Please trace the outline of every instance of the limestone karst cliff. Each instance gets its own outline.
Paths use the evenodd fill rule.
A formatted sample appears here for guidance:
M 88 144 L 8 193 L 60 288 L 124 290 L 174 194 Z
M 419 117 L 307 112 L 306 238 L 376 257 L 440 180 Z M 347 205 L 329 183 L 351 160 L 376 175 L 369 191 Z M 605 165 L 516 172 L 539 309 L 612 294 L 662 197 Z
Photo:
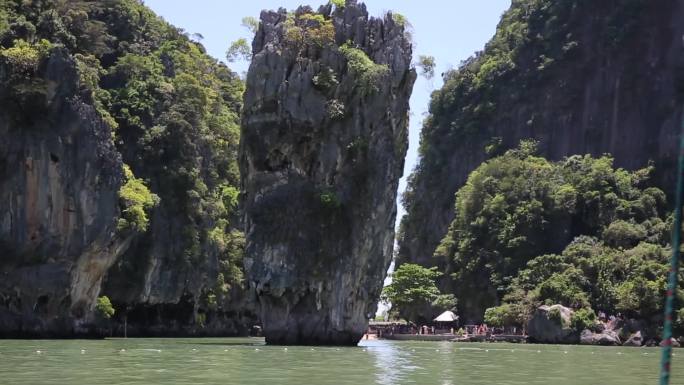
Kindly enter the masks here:
M 79 99 L 77 84 L 78 75 L 74 63 L 64 51 L 54 50 L 48 56 L 30 85 L 16 77 L 21 69 L 6 62 L 0 63 L 0 135 L 3 139 L 0 143 L 0 248 L 2 271 L 0 282 L 0 335 L 47 331 L 53 334 L 79 333 L 78 322 L 84 320 L 99 290 L 104 274 L 130 243 L 133 234 L 117 232 L 116 220 L 120 212 L 117 193 L 123 181 L 122 162 L 110 139 L 111 132 L 92 107 Z M 17 87 L 25 86 L 17 99 Z
M 285 10 L 262 12 L 260 26 L 253 43 L 253 59 L 248 73 L 242 121 L 240 163 L 244 201 L 246 248 L 245 266 L 250 286 L 256 293 L 267 343 L 286 344 L 356 344 L 366 329 L 368 318 L 374 315 L 384 278 L 392 256 L 396 210 L 395 201 L 407 146 L 408 101 L 416 74 L 410 67 L 412 49 L 400 19 L 389 14 L 381 19 L 369 17 L 364 5 L 348 0 L 344 7 L 323 6 L 317 12 L 303 6 L 291 14 Z
M 534 138 L 539 140 L 540 155 L 556 160 L 575 154 L 612 154 L 618 167 L 637 169 L 654 160 L 656 184 L 668 193 L 672 190 L 682 97 L 680 92 L 682 81 L 684 18 L 684 7 L 681 1 L 671 0 L 660 1 L 618 0 L 601 2 L 516 0 L 502 18 L 495 35 L 485 48 L 457 69 L 444 74 L 445 86 L 433 94 L 430 110 L 421 134 L 420 162 L 411 176 L 403 201 L 407 214 L 402 220 L 398 260 L 430 266 L 438 265 L 446 273 L 441 286 L 450 291 L 450 261 L 433 258 L 435 250 L 454 217 L 454 194 L 464 183 L 469 173 L 485 160 L 516 146 L 521 139 Z
M 229 69 L 206 54 L 203 47 L 136 0 L 28 2 L 9 0 L 0 2 L 0 214 L 0 336 L 53 336 L 96 335 L 103 331 L 93 310 L 97 296 L 107 295 L 117 311 L 107 326 L 122 334 L 120 326 L 127 319 L 129 335 L 225 335 L 244 334 L 254 321 L 241 293 L 243 240 L 237 208 L 239 114 L 244 83 Z

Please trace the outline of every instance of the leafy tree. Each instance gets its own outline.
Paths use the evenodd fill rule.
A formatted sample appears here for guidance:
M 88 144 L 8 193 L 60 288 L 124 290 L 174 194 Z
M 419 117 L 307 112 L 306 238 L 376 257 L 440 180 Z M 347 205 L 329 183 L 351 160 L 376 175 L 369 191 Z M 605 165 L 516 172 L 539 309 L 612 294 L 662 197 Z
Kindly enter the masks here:
M 580 332 L 586 329 L 592 329 L 596 325 L 597 321 L 596 315 L 592 309 L 588 308 L 581 308 L 573 313 L 571 320 L 571 326 L 576 330 Z
M 254 34 L 257 32 L 259 25 L 259 20 L 253 17 L 249 16 L 242 18 L 241 25 L 246 28 L 252 33 Z
M 420 55 L 418 61 L 417 65 L 421 70 L 421 75 L 425 77 L 425 78 L 429 80 L 433 78 L 434 76 L 436 64 L 434 56 Z
M 431 303 L 431 307 L 439 311 L 445 311 L 447 310 L 452 311 L 456 309 L 457 301 L 453 294 L 439 294 Z
M 443 306 L 446 304 L 451 309 L 456 304 L 448 297 L 443 297 L 440 299 L 441 294 L 434 281 L 443 274 L 434 268 L 429 269 L 413 264 L 402 264 L 392 275 L 392 283 L 384 288 L 382 295 L 383 300 L 391 302 L 394 312 L 398 313 L 401 317 L 411 321 L 425 321 L 431 314 L 424 314 L 424 309 L 436 300 Z
M 385 64 L 376 64 L 363 50 L 353 47 L 350 43 L 346 43 L 339 47 L 339 49 L 346 59 L 348 68 L 359 78 L 358 85 L 363 92 L 370 93 L 377 91 L 378 87 L 378 83 L 389 71 L 389 67 Z
M 346 4 L 346 0 L 330 0 L 329 2 L 334 5 L 337 9 L 342 9 L 344 8 Z
M 517 326 L 519 327 L 524 325 L 526 321 L 526 315 L 518 305 L 514 304 L 503 304 L 503 305 L 486 309 L 484 315 L 484 321 L 488 326 L 500 327 Z
M 107 296 L 99 296 L 97 300 L 95 308 L 96 315 L 102 319 L 106 319 L 107 320 L 111 318 L 115 314 L 115 310 L 110 300 Z
M 118 230 L 123 231 L 128 229 L 136 231 L 143 232 L 147 229 L 149 221 L 146 212 L 159 203 L 159 197 L 151 193 L 143 181 L 135 177 L 129 167 L 125 164 L 124 169 L 125 182 L 118 193 L 123 207 L 122 214 L 122 218 L 119 219 Z
M 231 43 L 226 53 L 227 60 L 230 62 L 234 62 L 240 60 L 250 60 L 251 56 L 251 48 L 245 38 L 241 38 Z

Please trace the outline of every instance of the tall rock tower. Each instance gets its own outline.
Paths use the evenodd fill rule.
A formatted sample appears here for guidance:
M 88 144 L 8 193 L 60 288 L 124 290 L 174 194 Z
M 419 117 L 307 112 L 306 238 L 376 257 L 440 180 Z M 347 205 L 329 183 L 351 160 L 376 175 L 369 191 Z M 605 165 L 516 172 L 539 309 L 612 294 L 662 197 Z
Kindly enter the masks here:
M 253 43 L 253 59 L 248 73 L 243 116 L 240 161 L 247 246 L 245 264 L 250 285 L 257 296 L 267 343 L 278 344 L 356 344 L 366 330 L 368 318 L 374 315 L 383 280 L 392 256 L 396 210 L 395 200 L 406 154 L 409 99 L 416 76 L 411 66 L 411 44 L 406 35 L 403 16 L 388 14 L 382 19 L 369 18 L 365 5 L 348 0 L 344 6 L 322 6 L 316 13 L 310 7 L 301 7 L 291 14 L 285 10 L 262 12 L 260 25 Z

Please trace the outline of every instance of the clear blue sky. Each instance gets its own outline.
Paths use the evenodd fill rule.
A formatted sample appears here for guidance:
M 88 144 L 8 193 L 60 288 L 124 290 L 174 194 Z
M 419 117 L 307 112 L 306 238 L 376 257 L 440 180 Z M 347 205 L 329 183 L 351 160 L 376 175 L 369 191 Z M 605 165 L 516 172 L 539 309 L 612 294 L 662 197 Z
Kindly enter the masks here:
M 427 111 L 431 91 L 441 86 L 440 73 L 451 67 L 458 67 L 459 63 L 481 49 L 492 36 L 501 15 L 510 5 L 511 0 L 366 0 L 370 15 L 379 16 L 391 9 L 406 16 L 413 27 L 414 55 L 433 55 L 438 65 L 435 78 L 430 82 L 420 77 L 415 85 L 411 101 L 410 145 L 404 172 L 399 191 L 404 191 L 406 178 L 417 162 L 417 151 L 422 120 Z M 246 16 L 259 17 L 261 9 L 276 9 L 280 7 L 291 9 L 307 3 L 315 8 L 328 1 L 320 0 L 145 0 L 146 4 L 172 24 L 191 33 L 200 33 L 204 38 L 202 42 L 210 55 L 225 62 L 225 52 L 231 41 L 244 37 L 251 41 L 250 33 L 241 25 L 241 19 Z M 245 72 L 249 63 L 230 63 L 230 68 L 239 73 Z M 398 221 L 403 214 L 403 210 L 399 207 Z

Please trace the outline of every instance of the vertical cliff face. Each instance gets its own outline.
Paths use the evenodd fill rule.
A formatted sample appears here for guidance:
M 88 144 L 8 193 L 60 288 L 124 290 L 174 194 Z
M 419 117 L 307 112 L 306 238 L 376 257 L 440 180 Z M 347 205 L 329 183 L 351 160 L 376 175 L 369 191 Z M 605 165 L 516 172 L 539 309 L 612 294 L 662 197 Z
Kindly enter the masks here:
M 403 218 L 399 262 L 413 262 L 428 266 L 439 265 L 449 274 L 449 262 L 431 258 L 454 216 L 454 193 L 462 186 L 470 172 L 486 159 L 516 145 L 521 139 L 532 138 L 539 140 L 540 154 L 552 160 L 575 154 L 613 154 L 616 166 L 634 170 L 653 160 L 656 170 L 656 183 L 669 193 L 674 182 L 681 97 L 676 87 L 681 86 L 683 56 L 684 9 L 680 1 L 615 0 L 601 3 L 582 1 L 555 2 L 515 0 L 510 10 L 504 15 L 495 35 L 483 52 L 467 61 L 461 68 L 446 74 L 444 87 L 433 95 L 429 116 L 422 132 L 420 164 L 411 176 L 404 202 L 408 215 Z
M 84 102 L 78 88 L 78 76 L 75 64 L 65 50 L 53 49 L 41 62 L 30 82 L 25 77 L 26 71 L 4 58 L 0 62 L 0 145 L 0 253 L 3 257 L 0 263 L 0 335 L 72 335 L 84 332 L 80 326 L 88 317 L 106 271 L 126 248 L 132 238 L 116 231 L 116 221 L 119 215 L 118 191 L 122 182 L 122 162 L 112 143 L 110 128 L 102 122 L 93 107 Z
M 0 1 L 0 213 L 0 336 L 71 336 L 83 333 L 98 334 L 94 304 L 98 296 L 107 295 L 117 311 L 109 324 L 115 327 L 128 321 L 129 335 L 244 334 L 254 320 L 241 293 L 243 237 L 237 208 L 239 121 L 243 83 L 231 70 L 206 54 L 203 47 L 163 20 L 137 0 L 40 2 Z M 161 199 L 153 205 L 144 203 L 154 195 Z
M 382 19 L 369 18 L 364 5 L 349 0 L 342 8 L 321 7 L 317 14 L 307 7 L 301 7 L 295 12 L 262 12 L 260 26 L 253 43 L 253 58 L 248 74 L 243 113 L 240 161 L 243 188 L 246 243 L 246 268 L 250 285 L 257 295 L 264 332 L 269 343 L 304 344 L 356 344 L 366 329 L 368 316 L 373 315 L 393 249 L 396 193 L 407 145 L 408 101 L 416 74 L 410 68 L 411 46 L 404 33 L 404 28 L 389 15 Z

